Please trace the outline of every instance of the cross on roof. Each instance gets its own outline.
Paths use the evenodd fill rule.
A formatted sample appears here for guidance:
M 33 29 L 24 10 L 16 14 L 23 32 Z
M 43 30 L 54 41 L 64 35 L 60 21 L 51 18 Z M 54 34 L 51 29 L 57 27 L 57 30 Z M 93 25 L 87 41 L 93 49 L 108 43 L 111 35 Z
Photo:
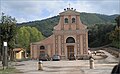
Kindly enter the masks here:
M 69 4 L 69 9 L 70 7 L 70 2 Z

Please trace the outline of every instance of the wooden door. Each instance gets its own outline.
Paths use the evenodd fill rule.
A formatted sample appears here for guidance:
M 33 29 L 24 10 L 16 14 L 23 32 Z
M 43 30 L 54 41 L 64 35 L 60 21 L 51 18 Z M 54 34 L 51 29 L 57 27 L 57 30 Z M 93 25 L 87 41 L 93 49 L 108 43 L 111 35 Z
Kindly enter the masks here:
M 74 57 L 74 46 L 67 46 L 67 54 L 69 60 L 73 55 Z

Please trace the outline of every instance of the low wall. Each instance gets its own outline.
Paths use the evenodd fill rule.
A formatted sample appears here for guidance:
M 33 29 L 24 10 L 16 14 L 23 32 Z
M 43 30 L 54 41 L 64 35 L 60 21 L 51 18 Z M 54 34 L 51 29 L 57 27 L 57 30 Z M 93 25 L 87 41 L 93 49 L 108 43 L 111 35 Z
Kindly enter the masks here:
M 120 49 L 112 48 L 113 47 L 109 47 L 107 48 L 101 48 L 104 50 L 108 52 L 118 58 L 120 54 Z

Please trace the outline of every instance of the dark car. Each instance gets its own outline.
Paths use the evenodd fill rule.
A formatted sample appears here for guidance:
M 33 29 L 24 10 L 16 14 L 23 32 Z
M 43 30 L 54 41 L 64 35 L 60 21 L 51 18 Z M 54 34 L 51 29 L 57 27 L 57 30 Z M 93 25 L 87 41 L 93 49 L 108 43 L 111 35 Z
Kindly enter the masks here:
M 53 55 L 52 60 L 55 61 L 60 61 L 60 56 L 58 55 Z
M 45 54 L 41 54 L 39 57 L 39 61 L 49 61 L 50 60 L 49 55 Z

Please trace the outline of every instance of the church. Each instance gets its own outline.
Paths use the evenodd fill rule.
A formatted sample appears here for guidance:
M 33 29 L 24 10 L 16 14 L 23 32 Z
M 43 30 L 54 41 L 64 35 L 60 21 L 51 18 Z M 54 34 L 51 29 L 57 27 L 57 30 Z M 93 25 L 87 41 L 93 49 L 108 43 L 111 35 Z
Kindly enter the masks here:
M 79 58 L 88 56 L 88 33 L 87 26 L 82 23 L 80 19 L 80 12 L 76 11 L 76 9 L 70 8 L 66 8 L 68 9 L 64 9 L 64 11 L 60 13 L 59 12 L 60 19 L 58 24 L 54 27 L 53 34 L 49 37 L 39 42 L 31 43 L 30 48 L 31 54 L 31 58 L 34 59 L 39 59 L 40 55 L 42 55 L 46 54 L 50 56 L 51 57 L 56 54 L 60 56 L 62 60 L 63 59 L 68 59 L 72 57 L 69 55 L 73 55 L 76 56 L 76 59 L 80 59 Z

